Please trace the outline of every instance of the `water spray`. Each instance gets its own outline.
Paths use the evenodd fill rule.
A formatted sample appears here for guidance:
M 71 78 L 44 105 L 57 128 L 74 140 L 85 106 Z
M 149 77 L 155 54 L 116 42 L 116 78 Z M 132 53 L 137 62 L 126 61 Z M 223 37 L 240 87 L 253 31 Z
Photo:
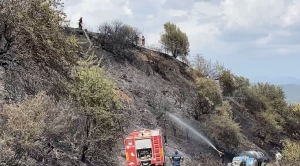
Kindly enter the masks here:
M 217 149 L 207 138 L 193 128 L 185 123 L 180 119 L 174 115 L 168 112 L 167 113 L 166 112 L 167 116 L 171 117 L 170 118 L 183 126 L 185 126 L 188 130 L 192 131 L 195 135 L 199 137 L 203 140 L 210 146 L 220 154 L 222 154 L 222 152 Z

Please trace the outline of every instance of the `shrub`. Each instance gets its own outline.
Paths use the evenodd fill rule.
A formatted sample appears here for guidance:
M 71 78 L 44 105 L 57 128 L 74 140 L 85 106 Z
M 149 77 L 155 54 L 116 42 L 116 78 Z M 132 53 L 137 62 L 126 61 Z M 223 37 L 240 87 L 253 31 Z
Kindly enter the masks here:
M 241 76 L 234 76 L 235 80 L 235 83 L 236 87 L 234 93 L 233 91 L 233 96 L 236 97 L 240 97 L 242 100 L 245 96 L 245 94 L 243 93 L 247 92 L 247 91 L 249 88 L 250 84 L 249 79 L 246 78 Z
M 138 29 L 122 23 L 122 22 L 118 20 L 115 20 L 110 22 L 106 22 L 99 26 L 99 41 L 98 41 L 105 50 L 115 53 L 122 53 L 125 51 L 131 50 L 137 46 L 140 40 L 139 36 L 140 36 L 141 33 Z
M 121 115 L 119 111 L 119 102 L 118 93 L 115 86 L 114 82 L 106 78 L 103 71 L 100 67 L 92 65 L 93 61 L 87 60 L 89 61 L 80 61 L 78 67 L 74 68 L 72 74 L 73 82 L 67 86 L 70 88 L 70 94 L 71 98 L 83 112 L 85 119 L 86 123 L 83 140 L 83 144 L 81 157 L 81 161 L 87 161 L 87 155 L 93 155 L 92 151 L 96 152 L 98 148 L 91 150 L 91 148 L 96 147 L 100 147 L 105 145 L 105 147 L 112 147 L 115 141 L 121 133 L 119 131 L 120 126 Z
M 297 103 L 292 110 L 297 113 L 299 113 L 300 111 L 300 103 Z
M 224 116 L 229 118 L 233 118 L 232 108 L 231 107 L 228 101 L 223 101 L 222 105 L 217 107 L 216 108 L 217 114 L 221 116 Z
M 263 100 L 263 96 L 258 93 L 250 87 L 246 89 L 245 89 L 243 93 L 243 94 L 245 98 L 245 107 L 251 111 L 253 113 L 259 112 L 266 109 L 266 104 Z
M 295 142 L 285 139 L 287 140 L 283 140 L 283 148 L 284 146 L 283 150 L 282 155 L 283 153 L 283 160 L 288 163 L 290 164 L 295 163 L 293 164 L 298 164 L 300 161 L 300 153 L 299 148 L 300 150 L 300 146 L 299 142 Z
M 0 163 L 4 163 L 7 165 L 18 165 L 17 163 L 23 163 L 27 165 L 32 165 L 32 161 L 28 162 L 27 158 L 35 159 L 37 164 L 50 165 L 61 165 L 61 163 L 64 158 L 68 158 L 68 162 L 77 162 L 77 159 L 72 159 L 68 156 L 70 153 L 75 156 L 80 156 L 85 145 L 83 138 L 85 139 L 87 127 L 86 119 L 78 109 L 70 102 L 63 100 L 55 102 L 43 92 L 42 92 L 31 98 L 27 98 L 22 102 L 10 105 L 5 105 L 2 114 L 1 120 L 5 118 L 8 122 L 1 126 L 1 131 L 0 143 L 1 147 L 0 156 Z M 89 148 L 89 156 L 88 157 L 94 161 L 99 161 L 98 157 L 104 159 L 108 159 L 112 151 L 105 149 L 110 146 L 96 146 L 93 143 L 93 148 Z M 57 155 L 61 156 L 59 158 L 55 156 Z M 55 153 L 56 155 L 48 155 Z M 92 132 L 96 132 L 93 129 Z
M 208 77 L 215 80 L 219 79 L 220 74 L 224 69 L 224 68 L 218 61 L 214 62 L 206 60 L 201 54 L 196 54 L 195 60 L 191 63 L 191 65 L 193 68 L 195 70 L 200 73 L 201 76 L 204 77 Z
M 214 80 L 207 78 L 201 77 L 196 80 L 196 86 L 198 91 L 199 97 L 197 105 L 197 109 L 196 107 L 195 110 L 194 115 L 196 120 L 199 120 L 201 114 L 206 114 L 208 113 L 215 108 L 216 105 L 221 104 L 222 100 L 221 90 L 219 84 Z
M 216 109 L 219 114 L 215 114 L 210 117 L 205 123 L 209 137 L 214 139 L 219 145 L 223 145 L 227 146 L 223 148 L 225 148 L 232 152 L 236 152 L 237 149 L 241 142 L 242 135 L 240 131 L 240 127 L 238 123 L 234 122 L 232 118 L 232 113 L 230 105 L 226 102 L 225 102 L 220 106 L 216 108 Z
M 194 80 L 196 80 L 200 77 L 202 77 L 202 74 L 196 70 L 191 67 L 188 67 L 186 70 L 191 76 Z
M 227 96 L 231 96 L 237 88 L 237 86 L 235 78 L 233 74 L 228 70 L 223 70 L 225 71 L 222 71 L 219 77 L 219 80 L 223 90 L 223 95 Z
M 187 35 L 181 31 L 179 27 L 178 28 L 175 24 L 168 22 L 164 24 L 164 28 L 165 32 L 160 36 L 160 41 L 167 51 L 172 53 L 173 57 L 177 58 L 179 56 L 187 56 L 189 53 L 190 52 L 189 47 L 189 43 Z
M 198 92 L 201 96 L 205 98 L 205 99 L 209 104 L 211 106 L 217 105 L 221 103 L 222 102 L 222 98 L 221 91 L 220 87 L 217 81 L 207 78 L 202 77 L 197 79 L 196 84 L 198 91 Z
M 25 144 L 29 143 L 36 138 L 39 138 L 42 133 L 44 128 L 46 124 L 45 119 L 46 119 L 48 110 L 53 106 L 53 103 L 47 95 L 43 92 L 32 98 L 26 98 L 22 103 L 18 103 L 9 105 L 4 105 L 2 114 L 6 117 L 7 121 L 7 125 L 10 132 L 10 134 L 17 134 L 18 141 Z
M 278 114 L 267 110 L 267 111 L 262 112 L 261 115 L 264 119 L 266 123 L 267 121 L 267 124 L 271 125 L 274 129 L 277 129 L 274 132 L 282 131 L 283 129 L 283 127 L 281 125 L 283 120 L 281 116 Z M 268 128 L 267 131 L 268 129 L 270 133 L 270 131 Z

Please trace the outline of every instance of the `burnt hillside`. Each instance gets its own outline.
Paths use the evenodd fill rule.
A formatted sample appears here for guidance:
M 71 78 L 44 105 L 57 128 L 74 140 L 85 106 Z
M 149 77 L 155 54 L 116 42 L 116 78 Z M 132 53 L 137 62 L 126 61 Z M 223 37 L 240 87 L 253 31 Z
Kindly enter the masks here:
M 166 148 L 166 155 L 171 155 L 175 149 L 180 149 L 181 153 L 193 163 L 204 163 L 208 165 L 215 165 L 220 160 L 217 153 L 211 148 L 196 137 L 190 138 L 185 130 L 174 124 L 164 115 L 165 111 L 171 112 L 186 118 L 186 121 L 191 124 L 200 131 L 207 132 L 204 126 L 209 125 L 209 114 L 203 114 L 197 122 L 193 115 L 194 111 L 199 109 L 199 96 L 197 91 L 195 78 L 187 65 L 168 55 L 143 48 L 137 48 L 130 54 L 123 54 L 119 55 L 106 51 L 97 44 L 97 34 L 89 32 L 89 36 L 94 43 L 94 51 L 97 56 L 103 57 L 102 65 L 108 72 L 110 77 L 116 80 L 117 84 L 122 95 L 127 103 L 126 110 L 130 119 L 128 119 L 129 127 L 124 128 L 124 135 L 136 129 L 151 128 L 161 128 L 167 136 L 169 144 Z M 279 145 L 280 138 L 274 138 L 273 142 L 267 141 L 263 138 L 255 137 L 256 127 L 262 127 L 261 122 L 253 114 L 245 112 L 245 107 L 233 98 L 224 98 L 224 100 L 228 100 L 233 109 L 233 115 L 235 120 L 241 125 L 242 141 L 237 150 L 233 150 L 213 138 L 210 139 L 215 145 L 226 150 L 228 163 L 236 153 L 245 150 L 260 150 L 273 157 L 273 148 Z M 68 30 L 85 41 L 84 34 L 74 29 Z M 122 148 L 122 139 L 118 146 Z M 121 157 L 119 157 L 121 162 L 125 160 Z M 216 127 L 215 130 L 220 130 Z
M 204 165 L 217 166 L 220 161 L 219 155 L 214 149 L 224 150 L 227 163 L 235 155 L 245 150 L 259 150 L 274 157 L 272 150 L 276 147 L 284 156 L 285 165 L 298 165 L 300 156 L 300 107 L 286 104 L 284 91 L 279 87 L 266 83 L 250 84 L 248 79 L 234 74 L 224 66 L 207 60 L 197 53 L 195 61 L 189 62 L 185 57 L 189 52 L 189 43 L 186 34 L 180 31 L 175 24 L 169 23 L 164 24 L 165 29 L 177 29 L 171 36 L 162 34 L 162 45 L 175 57 L 180 56 L 185 64 L 168 55 L 155 51 L 139 47 L 141 32 L 136 28 L 116 20 L 101 24 L 98 29 L 98 33 L 87 32 L 77 29 L 65 27 L 68 23 L 61 1 L 34 0 L 1 1 L 0 6 L 0 147 L 0 165 L 9 166 L 23 166 L 27 165 L 40 166 L 48 165 L 55 166 L 115 166 L 124 165 L 125 159 L 121 152 L 124 137 L 133 130 L 146 128 L 150 129 L 161 128 L 169 144 L 164 148 L 166 160 L 177 148 L 185 158 L 184 164 L 189 166 Z M 206 135 L 216 148 L 212 148 L 185 128 L 170 119 L 167 112 L 173 113 L 198 130 Z M 179 43 L 183 48 L 172 48 Z
M 0 165 L 52 165 L 59 166 L 72 165 L 81 166 L 106 165 L 121 166 L 125 164 L 125 159 L 121 152 L 124 137 L 133 130 L 160 128 L 167 137 L 168 144 L 165 148 L 166 160 L 177 148 L 185 158 L 184 164 L 189 166 L 206 165 L 215 166 L 219 164 L 220 160 L 218 153 L 212 148 L 185 128 L 175 123 L 166 116 L 166 111 L 175 114 L 200 132 L 205 134 L 218 149 L 224 149 L 226 153 L 226 162 L 230 162 L 234 156 L 244 150 L 259 150 L 273 157 L 274 148 L 282 149 L 281 140 L 287 138 L 295 140 L 299 139 L 299 124 L 288 111 L 283 99 L 277 99 L 276 96 L 280 95 L 281 91 L 267 95 L 260 95 L 255 91 L 244 81 L 245 86 L 237 87 L 233 94 L 225 87 L 235 88 L 223 83 L 230 82 L 228 75 L 220 77 L 218 81 L 207 77 L 203 77 L 188 65 L 166 54 L 129 44 L 127 49 L 119 44 L 112 49 L 108 46 L 115 43 L 100 43 L 102 34 L 89 32 L 87 34 L 94 47 L 90 47 L 90 42 L 82 31 L 72 28 L 66 28 L 66 36 L 74 35 L 79 41 L 79 48 L 72 47 L 75 60 L 84 59 L 87 54 L 93 54 L 101 60 L 100 65 L 105 73 L 105 78 L 94 73 L 102 81 L 98 90 L 112 98 L 99 98 L 111 105 L 106 113 L 111 110 L 116 112 L 124 117 L 122 123 L 118 121 L 112 128 L 117 133 L 109 133 L 110 129 L 99 124 L 99 130 L 95 137 L 90 137 L 87 120 L 90 116 L 83 113 L 84 107 L 79 106 L 76 102 L 68 100 L 70 94 L 77 95 L 77 91 L 66 95 L 66 91 L 54 91 L 60 88 L 64 90 L 65 75 L 56 75 L 57 67 L 49 65 L 49 76 L 30 66 L 39 66 L 41 71 L 45 67 L 36 61 L 29 61 L 19 75 L 9 70 L 14 68 L 1 67 L 1 99 L 0 130 L 6 134 L 1 134 L 0 144 L 1 148 L 0 157 Z M 119 109 L 114 104 L 109 102 L 114 99 L 112 91 L 107 92 L 100 88 L 103 84 L 113 89 L 107 78 L 116 82 L 117 95 L 121 97 L 123 107 Z M 218 107 L 211 107 L 207 101 L 210 96 L 202 95 L 203 91 L 217 99 Z M 7 98 L 7 92 L 16 93 L 20 102 Z M 280 106 L 280 115 L 272 110 L 276 106 Z M 30 78 L 26 77 L 19 79 L 24 73 L 29 73 Z M 7 40 L 3 39 L 0 46 L 6 45 Z M 23 97 L 23 94 L 30 95 L 34 99 Z M 270 103 L 265 102 L 267 97 L 271 98 Z M 58 98 L 50 98 L 54 93 Z M 269 91 L 273 86 L 266 85 Z M 37 82 L 41 77 L 44 82 Z M 99 137 L 105 140 L 96 141 Z M 54 58 L 56 64 L 59 60 Z M 71 72 L 66 68 L 66 73 Z M 277 103 L 272 103 L 274 98 Z M 58 50 L 57 55 L 62 52 Z M 77 82 L 73 80 L 72 85 Z M 93 86 L 91 92 L 95 91 Z M 29 135 L 23 137 L 24 133 Z M 35 117 L 36 113 L 40 117 Z M 47 93 L 38 93 L 42 91 Z

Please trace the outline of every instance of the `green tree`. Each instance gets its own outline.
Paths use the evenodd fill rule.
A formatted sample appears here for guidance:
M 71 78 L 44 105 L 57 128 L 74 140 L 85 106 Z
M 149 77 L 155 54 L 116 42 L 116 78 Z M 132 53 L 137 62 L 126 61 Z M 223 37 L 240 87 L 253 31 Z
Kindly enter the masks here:
M 284 129 L 284 126 L 287 125 L 286 122 L 287 118 L 291 111 L 286 111 L 289 109 L 287 104 L 285 101 L 285 96 L 283 90 L 279 87 L 271 84 L 265 83 L 256 83 L 243 90 L 243 92 L 245 99 L 245 106 L 260 122 L 257 128 L 255 135 L 267 141 L 271 139 Z
M 181 31 L 179 27 L 178 28 L 175 24 L 168 22 L 164 24 L 164 28 L 165 32 L 160 36 L 160 41 L 164 47 L 165 47 L 166 51 L 171 52 L 172 56 L 176 58 L 179 56 L 186 56 L 188 55 L 190 51 L 189 47 L 189 43 L 187 35 Z

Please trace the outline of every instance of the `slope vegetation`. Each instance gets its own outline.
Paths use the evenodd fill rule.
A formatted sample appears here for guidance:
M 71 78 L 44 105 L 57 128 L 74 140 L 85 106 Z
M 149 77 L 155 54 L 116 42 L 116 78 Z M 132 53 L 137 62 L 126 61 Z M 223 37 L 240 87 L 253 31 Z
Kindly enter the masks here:
M 166 156 L 171 155 L 176 148 L 184 155 L 186 165 L 218 165 L 220 160 L 216 151 L 186 129 L 167 117 L 165 112 L 170 112 L 180 117 L 186 122 L 207 136 L 218 149 L 224 149 L 226 153 L 226 160 L 230 161 L 234 155 L 243 150 L 257 149 L 271 155 L 274 147 L 282 151 L 286 165 L 295 165 L 299 157 L 299 132 L 300 106 L 289 106 L 284 100 L 284 94 L 281 88 L 273 85 L 260 83 L 250 85 L 246 78 L 235 75 L 217 63 L 212 63 L 199 56 L 195 62 L 181 62 L 174 57 L 187 55 L 188 51 L 175 48 L 173 56 L 156 51 L 139 47 L 139 33 L 137 29 L 119 22 L 105 23 L 99 27 L 99 33 L 88 32 L 89 41 L 83 31 L 72 28 L 64 28 L 66 21 L 62 12 L 55 8 L 61 5 L 58 1 L 36 0 L 25 1 L 4 1 L 0 3 L 1 38 L 0 45 L 1 84 L 0 137 L 0 165 L 57 165 L 61 166 L 98 165 L 124 165 L 124 159 L 120 150 L 123 146 L 123 137 L 133 130 L 147 128 L 161 128 L 167 138 Z M 186 46 L 189 45 L 183 32 L 179 33 Z M 177 27 L 169 24 L 173 29 Z

